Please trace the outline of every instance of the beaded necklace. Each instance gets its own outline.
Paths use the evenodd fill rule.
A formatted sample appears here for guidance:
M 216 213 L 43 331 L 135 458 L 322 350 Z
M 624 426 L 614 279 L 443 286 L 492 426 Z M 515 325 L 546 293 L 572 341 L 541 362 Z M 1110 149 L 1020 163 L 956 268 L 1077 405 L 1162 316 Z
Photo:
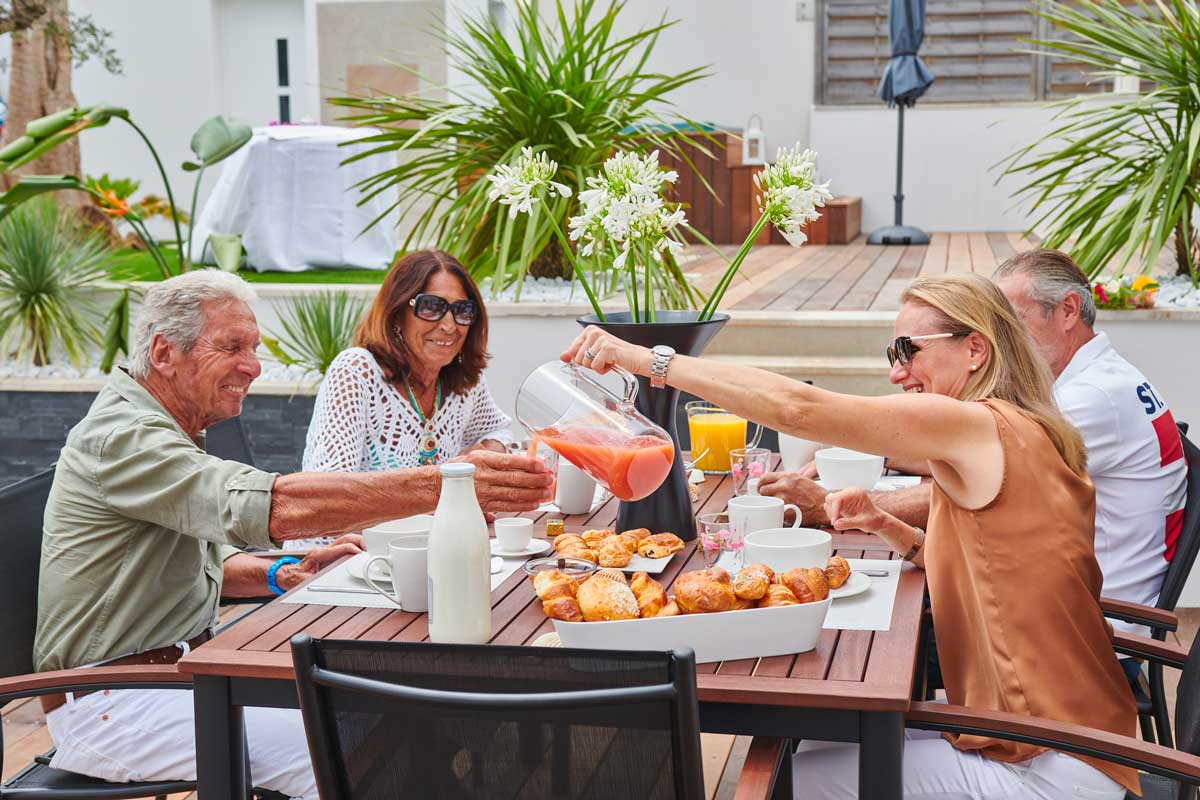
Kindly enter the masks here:
M 422 424 L 423 434 L 420 439 L 418 458 L 421 465 L 431 465 L 436 463 L 439 450 L 436 437 L 434 433 L 434 419 L 442 403 L 442 388 L 439 378 L 436 383 L 435 403 L 433 413 L 427 418 L 421 408 L 407 380 L 405 380 L 405 385 L 410 401 Z

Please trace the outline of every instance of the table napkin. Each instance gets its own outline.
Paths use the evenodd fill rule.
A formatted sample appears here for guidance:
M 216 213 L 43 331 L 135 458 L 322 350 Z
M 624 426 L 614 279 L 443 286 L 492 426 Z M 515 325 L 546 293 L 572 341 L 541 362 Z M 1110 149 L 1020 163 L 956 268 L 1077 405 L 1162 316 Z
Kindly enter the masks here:
M 885 570 L 889 572 L 889 577 L 871 577 L 871 585 L 866 591 L 851 597 L 833 600 L 823 627 L 827 629 L 850 630 L 889 630 L 895 597 L 897 592 L 899 576 L 903 561 L 896 560 L 847 559 L 852 570 Z

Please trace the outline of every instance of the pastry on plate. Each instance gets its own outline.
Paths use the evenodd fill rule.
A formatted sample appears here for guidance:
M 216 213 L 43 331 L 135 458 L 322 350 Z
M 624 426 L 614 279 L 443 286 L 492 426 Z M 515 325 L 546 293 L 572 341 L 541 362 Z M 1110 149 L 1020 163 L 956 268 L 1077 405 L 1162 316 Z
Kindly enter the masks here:
M 681 539 L 673 533 L 661 533 L 652 535 L 641 540 L 638 547 L 638 555 L 649 558 L 660 558 L 668 556 L 683 549 L 684 545 Z

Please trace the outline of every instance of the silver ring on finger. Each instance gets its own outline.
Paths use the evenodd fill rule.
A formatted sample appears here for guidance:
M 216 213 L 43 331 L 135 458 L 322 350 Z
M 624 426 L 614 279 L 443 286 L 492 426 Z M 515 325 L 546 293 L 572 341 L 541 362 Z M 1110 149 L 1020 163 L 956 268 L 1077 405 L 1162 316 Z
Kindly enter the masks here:
M 593 351 L 589 349 L 585 349 L 584 354 L 585 358 L 590 360 L 595 358 L 597 354 Z

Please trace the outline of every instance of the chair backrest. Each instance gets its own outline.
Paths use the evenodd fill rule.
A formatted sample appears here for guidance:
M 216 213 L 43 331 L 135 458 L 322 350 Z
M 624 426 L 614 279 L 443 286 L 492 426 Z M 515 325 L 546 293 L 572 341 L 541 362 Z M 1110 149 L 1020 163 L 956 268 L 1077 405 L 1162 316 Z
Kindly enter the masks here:
M 691 798 L 704 796 L 693 652 L 689 650 L 662 653 L 418 643 L 315 640 L 300 634 L 291 640 L 299 695 L 320 796 L 326 800 L 410 797 L 465 798 L 581 798 L 586 797 Z
M 1193 640 L 1184 668 L 1180 674 L 1177 688 L 1175 718 L 1175 748 L 1193 755 L 1200 755 L 1200 632 Z
M 235 461 L 255 467 L 252 451 L 240 417 L 232 417 L 215 424 L 205 430 L 205 440 L 206 452 L 223 459 Z
M 1200 449 L 1181 433 L 1185 459 L 1187 463 L 1187 488 L 1182 529 L 1177 541 L 1175 553 L 1165 575 L 1157 606 L 1167 610 L 1174 610 L 1197 558 L 1197 554 L 1200 549 Z
M 33 670 L 33 647 L 37 621 L 37 606 L 44 510 L 54 478 L 54 469 L 50 468 L 29 478 L 0 489 L 0 607 L 0 677 L 28 674 Z

